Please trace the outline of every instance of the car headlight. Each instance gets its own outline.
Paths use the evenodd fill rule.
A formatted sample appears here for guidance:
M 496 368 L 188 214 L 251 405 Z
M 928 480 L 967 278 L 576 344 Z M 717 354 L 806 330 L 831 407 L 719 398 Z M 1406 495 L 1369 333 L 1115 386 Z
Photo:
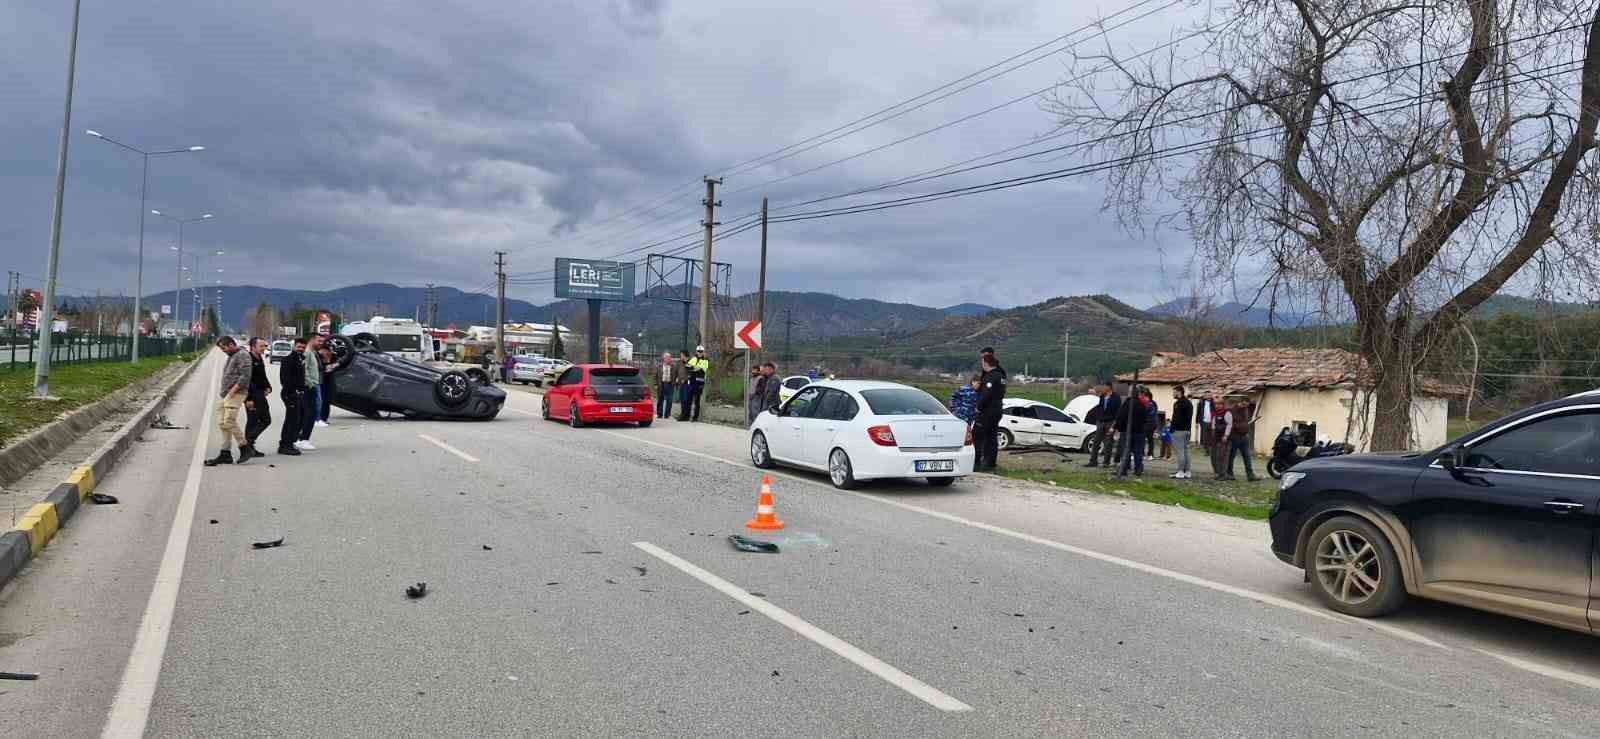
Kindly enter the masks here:
M 1281 492 L 1289 489 L 1306 477 L 1306 473 L 1301 472 L 1287 471 L 1282 476 L 1278 490 Z

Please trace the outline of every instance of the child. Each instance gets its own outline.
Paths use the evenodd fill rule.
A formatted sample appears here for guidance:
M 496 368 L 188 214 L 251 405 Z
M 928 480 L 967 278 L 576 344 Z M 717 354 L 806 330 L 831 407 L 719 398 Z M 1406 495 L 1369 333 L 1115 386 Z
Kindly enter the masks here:
M 1170 425 L 1163 425 L 1160 430 L 1161 445 L 1160 454 L 1160 459 L 1172 459 L 1172 446 L 1173 438 Z

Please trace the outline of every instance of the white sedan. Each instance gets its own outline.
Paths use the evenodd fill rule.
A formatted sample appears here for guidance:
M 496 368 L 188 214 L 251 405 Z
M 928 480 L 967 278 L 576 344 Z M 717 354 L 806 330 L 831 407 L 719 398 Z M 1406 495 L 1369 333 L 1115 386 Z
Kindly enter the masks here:
M 1082 451 L 1087 451 L 1096 426 L 1081 422 L 1080 418 L 1040 401 L 1008 398 L 1003 401 L 1002 417 L 999 426 L 998 448 L 1004 449 L 1015 446 L 1051 446 Z
M 925 477 L 934 486 L 948 486 L 958 477 L 973 472 L 974 451 L 967 425 L 949 412 L 941 402 L 919 389 L 890 382 L 843 380 L 823 380 L 809 383 L 779 408 L 761 413 L 751 427 L 751 462 L 763 469 L 779 463 L 827 472 L 833 485 L 844 490 L 855 487 L 858 481 L 879 478 Z

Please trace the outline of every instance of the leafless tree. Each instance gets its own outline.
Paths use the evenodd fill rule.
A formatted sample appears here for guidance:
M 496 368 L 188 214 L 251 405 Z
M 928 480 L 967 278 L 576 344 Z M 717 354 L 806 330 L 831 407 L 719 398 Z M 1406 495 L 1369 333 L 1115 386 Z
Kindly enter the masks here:
M 1187 230 L 1213 274 L 1269 291 L 1282 284 L 1313 291 L 1328 285 L 1331 313 L 1354 317 L 1359 351 L 1374 373 L 1380 423 L 1373 436 L 1374 449 L 1404 449 L 1413 438 L 1408 407 L 1417 387 L 1417 369 L 1468 313 L 1501 288 L 1526 280 L 1580 290 L 1595 283 L 1600 184 L 1591 158 L 1600 104 L 1600 7 L 1583 9 L 1555 0 L 1432 2 L 1424 0 L 1236 0 L 1197 22 L 1198 36 L 1161 58 L 1129 59 L 1112 52 L 1077 60 L 1108 71 L 1065 82 L 1048 106 L 1065 130 L 1077 133 L 1107 166 L 1107 201 L 1134 229 L 1168 218 Z M 1161 203 L 1178 202 L 1175 212 L 1162 213 Z
M 247 318 L 246 323 L 251 336 L 270 337 L 276 334 L 278 326 L 283 325 L 280 321 L 277 311 L 270 305 L 265 302 L 261 302 L 251 310 Z
M 1164 316 L 1163 348 L 1181 352 L 1191 356 L 1239 344 L 1245 333 L 1238 325 L 1226 322 L 1222 316 L 1217 315 L 1217 304 L 1215 298 L 1197 293 L 1177 297 L 1178 304 L 1175 310 Z

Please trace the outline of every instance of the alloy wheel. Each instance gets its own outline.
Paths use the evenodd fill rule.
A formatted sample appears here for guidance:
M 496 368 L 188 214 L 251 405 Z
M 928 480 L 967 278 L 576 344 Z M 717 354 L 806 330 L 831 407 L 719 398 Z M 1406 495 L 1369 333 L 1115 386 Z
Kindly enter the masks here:
M 763 434 L 759 432 L 752 436 L 751 447 L 751 452 L 752 462 L 758 467 L 764 466 L 769 458 L 769 452 L 766 440 Z
M 850 473 L 848 458 L 842 450 L 834 450 L 829 459 L 829 470 L 830 478 L 835 486 L 842 486 L 846 484 Z
M 1318 544 L 1315 557 L 1316 575 L 1324 591 L 1341 602 L 1350 605 L 1359 605 L 1371 599 L 1380 589 L 1384 575 L 1377 548 L 1358 532 L 1341 529 L 1329 532 Z

